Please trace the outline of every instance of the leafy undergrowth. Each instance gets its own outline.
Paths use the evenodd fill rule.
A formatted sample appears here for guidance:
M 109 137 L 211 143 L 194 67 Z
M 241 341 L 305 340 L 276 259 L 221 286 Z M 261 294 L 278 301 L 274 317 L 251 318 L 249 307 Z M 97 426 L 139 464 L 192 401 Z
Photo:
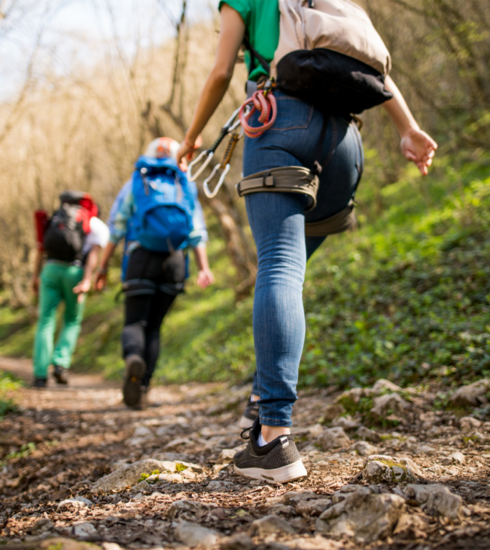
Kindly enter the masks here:
M 6 414 L 17 411 L 18 409 L 14 399 L 10 397 L 11 393 L 21 387 L 21 382 L 11 374 L 0 371 L 0 421 L 4 418 Z
M 307 335 L 300 371 L 300 385 L 338 385 L 344 387 L 371 384 L 376 378 L 385 377 L 403 384 L 425 379 L 450 384 L 490 375 L 490 242 L 487 237 L 490 227 L 490 183 L 488 158 L 476 158 L 455 168 L 450 157 L 442 157 L 429 177 L 421 179 L 414 167 L 409 167 L 400 181 L 383 189 L 381 193 L 382 206 L 374 198 L 372 181 L 363 182 L 358 193 L 360 230 L 329 238 L 313 257 L 308 266 L 304 297 L 307 325 Z M 255 367 L 252 332 L 252 297 L 235 304 L 232 283 L 233 270 L 220 240 L 214 239 L 209 246 L 211 263 L 218 283 L 204 292 L 191 282 L 166 319 L 162 333 L 162 350 L 157 375 L 163 382 L 183 382 L 192 380 L 240 382 L 249 379 Z M 104 370 L 107 376 L 119 375 L 122 369 L 119 344 L 123 313 L 122 303 L 113 300 L 120 286 L 115 284 L 104 295 L 90 296 L 74 366 L 79 370 Z M 34 331 L 27 323 L 23 312 L 7 313 L 3 307 L 0 316 L 0 355 L 29 355 Z

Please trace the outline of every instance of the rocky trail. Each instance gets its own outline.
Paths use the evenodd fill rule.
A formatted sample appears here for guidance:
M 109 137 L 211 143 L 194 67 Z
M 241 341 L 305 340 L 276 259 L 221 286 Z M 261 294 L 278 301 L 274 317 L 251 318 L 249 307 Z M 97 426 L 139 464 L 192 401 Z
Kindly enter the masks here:
M 0 421 L 0 546 L 8 549 L 97 550 L 184 548 L 195 547 L 225 550 L 280 549 L 331 550 L 344 549 L 461 549 L 482 550 L 490 548 L 490 425 L 485 407 L 490 381 L 482 381 L 457 391 L 450 400 L 452 410 L 437 408 L 437 386 L 403 389 L 381 379 L 371 388 L 340 392 L 333 388 L 303 391 L 295 408 L 295 433 L 309 476 L 305 479 L 280 486 L 235 475 L 230 458 L 243 443 L 237 423 L 250 389 L 208 385 L 191 385 L 153 388 L 150 394 L 151 407 L 144 411 L 129 411 L 122 405 L 119 388 L 94 377 L 74 376 L 69 388 L 52 386 L 43 391 L 24 388 L 15 396 L 22 410 Z M 26 362 L 16 362 L 17 370 L 30 370 Z

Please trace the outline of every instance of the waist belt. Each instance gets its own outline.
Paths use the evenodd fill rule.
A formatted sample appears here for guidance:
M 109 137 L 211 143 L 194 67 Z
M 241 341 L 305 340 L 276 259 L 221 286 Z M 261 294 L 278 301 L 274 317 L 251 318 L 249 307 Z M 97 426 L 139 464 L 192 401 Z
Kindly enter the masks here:
M 240 197 L 250 193 L 263 192 L 299 193 L 307 196 L 307 204 L 304 211 L 312 210 L 316 205 L 316 196 L 318 191 L 319 183 L 318 176 L 313 174 L 310 170 L 304 167 L 280 167 L 269 170 L 253 174 L 245 178 L 236 185 L 237 192 Z
M 305 236 L 325 236 L 343 232 L 352 227 L 357 222 L 354 209 L 355 205 L 354 201 L 351 199 L 346 208 L 335 214 L 323 220 L 318 221 L 305 224 Z
M 144 279 L 131 279 L 123 283 L 122 289 L 126 296 L 127 297 L 131 297 L 141 295 L 154 295 L 158 289 L 159 290 L 170 295 L 175 296 L 184 291 L 185 282 L 177 283 L 164 283 L 159 285 L 150 280 Z

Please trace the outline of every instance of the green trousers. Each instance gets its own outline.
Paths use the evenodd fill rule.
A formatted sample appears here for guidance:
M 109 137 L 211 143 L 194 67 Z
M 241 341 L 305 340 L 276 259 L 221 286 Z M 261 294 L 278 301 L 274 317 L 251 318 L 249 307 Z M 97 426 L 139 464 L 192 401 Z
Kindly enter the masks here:
M 78 296 L 73 293 L 73 288 L 83 279 L 83 268 L 62 262 L 48 261 L 41 272 L 41 279 L 39 305 L 39 319 L 35 338 L 33 363 L 34 369 L 34 377 L 39 378 L 47 378 L 49 364 L 55 364 L 65 368 L 69 368 L 74 350 L 80 330 L 83 317 L 85 295 L 82 302 L 78 302 Z M 63 320 L 63 326 L 53 353 L 54 338 L 56 322 L 57 307 L 61 301 L 65 301 L 65 308 Z

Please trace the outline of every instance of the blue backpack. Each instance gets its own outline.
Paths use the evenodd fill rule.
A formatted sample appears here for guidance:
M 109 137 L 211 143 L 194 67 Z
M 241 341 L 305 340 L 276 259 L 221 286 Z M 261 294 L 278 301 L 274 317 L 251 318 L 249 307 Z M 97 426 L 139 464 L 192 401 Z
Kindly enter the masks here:
M 166 252 L 171 252 L 180 248 L 184 245 L 193 228 L 193 216 L 197 194 L 197 190 L 194 184 L 188 181 L 186 175 L 179 168 L 175 160 L 168 158 L 159 159 L 142 155 L 135 164 L 136 169 L 133 175 L 134 212 L 131 222 L 131 229 L 132 237 L 140 243 L 143 248 L 153 251 Z

